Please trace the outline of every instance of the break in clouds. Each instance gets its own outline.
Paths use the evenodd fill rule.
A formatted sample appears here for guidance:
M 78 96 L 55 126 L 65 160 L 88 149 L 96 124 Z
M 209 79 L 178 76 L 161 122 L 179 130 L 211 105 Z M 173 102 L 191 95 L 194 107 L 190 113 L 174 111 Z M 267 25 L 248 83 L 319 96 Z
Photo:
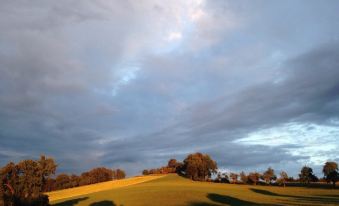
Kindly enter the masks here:
M 262 170 L 270 166 L 278 170 L 284 168 L 294 176 L 303 164 L 311 165 L 317 171 L 327 159 L 338 161 L 339 138 L 339 1 L 207 1 L 201 0 L 179 1 L 41 1 L 29 2 L 19 1 L 0 1 L 0 164 L 27 158 L 36 158 L 41 154 L 54 156 L 59 165 L 59 171 L 78 172 L 97 166 L 118 167 L 126 169 L 130 175 L 139 173 L 142 169 L 161 166 L 170 158 L 182 159 L 189 153 L 200 151 L 209 154 L 219 163 L 219 167 L 235 171 Z

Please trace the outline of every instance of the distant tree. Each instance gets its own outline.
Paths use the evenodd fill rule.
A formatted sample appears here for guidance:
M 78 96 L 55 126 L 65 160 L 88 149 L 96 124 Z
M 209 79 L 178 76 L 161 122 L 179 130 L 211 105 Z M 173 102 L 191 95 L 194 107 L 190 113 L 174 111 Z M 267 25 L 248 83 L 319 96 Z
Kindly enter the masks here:
M 180 172 L 181 168 L 182 168 L 183 164 L 182 162 L 179 162 L 175 159 L 170 159 L 168 162 L 167 168 L 168 166 L 167 172 L 170 173 L 174 173 L 178 172 L 176 173 Z
M 145 168 L 142 172 L 143 175 L 149 175 L 149 171 L 146 169 Z
M 64 173 L 59 174 L 56 178 L 56 189 L 58 190 L 70 188 L 71 186 L 70 176 Z
M 115 171 L 115 179 L 124 179 L 126 175 L 124 170 L 118 169 L 116 170 Z
M 185 176 L 193 180 L 204 181 L 205 181 L 212 176 L 211 175 L 216 173 L 217 167 L 217 165 L 215 161 L 211 159 L 209 155 L 205 154 L 197 153 L 193 154 L 188 155 L 184 161 L 183 170 Z
M 80 186 L 82 186 L 91 184 L 91 177 L 89 172 L 83 172 L 80 177 L 79 187 Z
M 334 189 L 337 181 L 339 181 L 338 164 L 335 162 L 326 162 L 324 166 L 323 167 L 323 172 L 325 180 L 329 183 L 332 182 L 333 186 Z
M 244 171 L 243 170 L 240 174 L 240 179 L 245 185 L 248 181 L 248 177 Z
M 238 179 L 238 177 L 239 175 L 235 173 L 230 173 L 230 178 L 232 183 L 237 183 Z
M 274 180 L 276 180 L 276 176 L 273 169 L 270 167 L 263 173 L 263 177 L 264 181 L 268 184 L 272 184 L 270 183 Z
M 304 183 L 309 184 L 311 182 L 315 182 L 319 179 L 313 174 L 313 169 L 309 167 L 305 166 L 301 169 L 299 176 L 299 179 L 301 183 Z
M 177 164 L 177 160 L 175 159 L 170 159 L 168 162 L 168 167 L 172 168 L 176 168 Z
M 279 179 L 285 188 L 286 185 L 286 182 L 288 179 L 289 178 L 286 172 L 285 171 L 281 171 L 283 172 L 280 172 L 280 177 Z
M 249 172 L 248 179 L 249 181 L 255 185 L 256 185 L 259 180 L 261 176 L 261 174 L 257 172 L 251 172 L 250 174 Z
M 78 187 L 80 184 L 81 178 L 78 176 L 74 174 L 73 173 L 70 177 L 70 187 Z
M 104 167 L 97 167 L 99 168 L 94 168 L 89 171 L 90 181 L 91 184 L 102 182 L 108 181 L 112 180 L 112 176 L 113 176 L 112 170 Z

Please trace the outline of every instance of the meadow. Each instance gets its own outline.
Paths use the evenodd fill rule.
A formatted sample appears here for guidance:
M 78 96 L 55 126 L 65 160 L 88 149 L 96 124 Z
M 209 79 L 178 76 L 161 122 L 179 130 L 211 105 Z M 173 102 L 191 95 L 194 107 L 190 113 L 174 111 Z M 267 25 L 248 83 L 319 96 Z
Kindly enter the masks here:
M 259 186 L 249 185 L 212 183 L 208 182 L 195 182 L 174 174 L 160 176 L 149 176 L 129 178 L 124 180 L 119 180 L 106 183 L 102 183 L 71 189 L 64 190 L 48 193 L 53 206 L 103 206 L 158 205 L 168 205 L 205 206 L 228 205 L 234 206 L 237 205 L 248 205 L 253 206 L 266 205 L 339 205 L 339 190 L 335 189 L 329 189 L 298 187 Z

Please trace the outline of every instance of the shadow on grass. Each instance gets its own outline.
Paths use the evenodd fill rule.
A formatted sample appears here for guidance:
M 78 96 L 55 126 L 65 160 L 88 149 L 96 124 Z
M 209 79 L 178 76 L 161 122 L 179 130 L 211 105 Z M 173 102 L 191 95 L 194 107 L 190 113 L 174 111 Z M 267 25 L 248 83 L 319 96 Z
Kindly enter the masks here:
M 216 203 L 218 204 L 211 203 L 199 202 L 194 202 L 189 205 L 192 206 L 214 206 L 222 204 L 226 204 L 232 206 L 281 206 L 277 204 L 271 204 L 257 203 L 249 201 L 239 199 L 234 197 L 223 195 L 212 193 L 211 193 L 207 195 L 207 198 Z
M 280 194 L 272 192 L 266 190 L 258 189 L 251 188 L 250 190 L 256 193 L 257 193 L 270 196 L 279 197 L 283 197 L 292 198 L 292 201 L 299 203 L 308 204 L 319 204 L 323 205 L 328 204 L 339 204 L 339 200 L 338 198 L 339 196 L 334 195 L 334 196 L 329 195 L 324 197 L 324 195 L 314 196 L 302 196 L 288 195 Z M 323 197 L 318 197 L 321 196 Z
M 90 206 L 118 206 L 112 201 L 105 200 L 103 201 L 95 202 L 90 204 Z
M 88 199 L 88 197 L 81 197 L 83 198 L 78 198 L 70 200 L 69 200 L 62 202 L 54 204 L 51 205 L 56 206 L 74 206 L 80 202 Z

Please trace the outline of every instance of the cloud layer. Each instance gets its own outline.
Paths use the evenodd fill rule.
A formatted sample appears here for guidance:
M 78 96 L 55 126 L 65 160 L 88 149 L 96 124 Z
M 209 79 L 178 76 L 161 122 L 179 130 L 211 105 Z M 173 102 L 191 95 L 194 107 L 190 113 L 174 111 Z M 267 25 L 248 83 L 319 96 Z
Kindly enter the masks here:
M 170 158 L 182 159 L 189 153 L 198 151 L 210 153 L 217 161 L 220 167 L 236 170 L 262 170 L 269 166 L 286 170 L 294 175 L 304 163 L 320 168 L 322 161 L 333 160 L 338 156 L 339 96 L 339 16 L 337 10 L 339 3 L 332 1 L 290 1 L 278 2 L 256 1 L 214 1 L 193 0 L 189 1 L 111 1 L 39 1 L 28 3 L 17 1 L 2 1 L 0 10 L 0 164 L 25 158 L 34 158 L 41 154 L 53 155 L 59 164 L 59 171 L 79 172 L 94 166 L 121 167 L 126 169 L 131 176 L 143 169 L 162 165 Z

